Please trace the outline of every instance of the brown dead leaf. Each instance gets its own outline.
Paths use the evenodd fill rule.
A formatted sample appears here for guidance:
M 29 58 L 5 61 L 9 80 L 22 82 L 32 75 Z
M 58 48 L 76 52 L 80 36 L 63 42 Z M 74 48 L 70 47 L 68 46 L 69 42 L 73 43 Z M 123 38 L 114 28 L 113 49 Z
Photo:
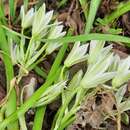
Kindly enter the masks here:
M 128 30 L 129 32 L 130 30 L 130 12 L 127 13 L 122 16 L 122 20 L 123 24 Z
M 113 49 L 113 52 L 118 55 L 119 55 L 120 58 L 123 59 L 128 57 L 128 54 L 116 49 Z
M 3 100 L 6 94 L 5 87 L 6 89 L 6 82 L 5 69 L 3 61 L 0 59 L 0 102 Z
M 108 92 L 103 94 L 102 95 L 102 100 L 101 98 L 102 102 L 101 100 L 102 103 L 100 107 L 100 109 L 101 107 L 103 112 L 108 114 L 112 116 L 114 115 L 112 115 L 113 109 L 113 107 L 115 103 L 115 99 L 112 93 Z
M 130 94 L 130 80 L 128 83 L 128 91 Z
M 99 10 L 99 14 L 103 17 L 107 14 L 111 13 L 112 11 L 116 9 L 116 8 L 119 3 L 119 1 L 117 0 L 103 0 L 102 2 Z
M 2 60 L 0 58 L 0 83 L 1 85 L 5 90 L 6 86 L 6 77 L 4 64 Z
M 113 95 L 114 94 L 109 91 L 101 90 L 102 91 L 98 91 L 95 95 L 91 95 L 87 98 L 85 100 L 82 104 L 80 110 L 77 112 L 76 117 L 76 121 L 70 126 L 69 126 L 67 130 L 81 130 L 79 129 L 89 130 L 84 128 L 87 128 L 85 127 L 89 125 L 93 128 L 99 129 L 101 124 L 105 123 L 105 118 L 107 115 L 112 117 L 113 113 L 113 107 L 115 104 L 115 99 Z
M 37 82 L 37 78 L 36 74 L 32 73 L 29 73 L 29 75 L 22 78 L 20 85 L 21 86 L 21 90 L 19 91 L 23 91 L 23 100 L 25 101 L 32 95 L 36 88 L 38 83 Z
M 1 85 L 0 86 L 0 103 L 3 98 L 4 98 L 6 93 L 5 92 L 5 91 Z
M 127 58 L 129 53 L 130 53 L 130 48 L 127 47 L 122 45 L 117 44 L 113 44 L 113 49 L 112 49 L 114 53 L 118 55 L 121 59 Z
M 81 12 L 79 8 L 77 7 L 79 6 L 78 3 L 79 2 L 77 2 L 74 0 L 73 0 L 70 6 L 70 7 L 67 12 L 65 10 L 63 13 L 59 14 L 58 19 L 59 21 L 63 21 L 64 22 L 66 26 L 68 26 L 74 30 L 74 34 L 77 35 L 78 34 L 82 34 L 83 33 L 84 25 L 83 21 L 81 17 Z

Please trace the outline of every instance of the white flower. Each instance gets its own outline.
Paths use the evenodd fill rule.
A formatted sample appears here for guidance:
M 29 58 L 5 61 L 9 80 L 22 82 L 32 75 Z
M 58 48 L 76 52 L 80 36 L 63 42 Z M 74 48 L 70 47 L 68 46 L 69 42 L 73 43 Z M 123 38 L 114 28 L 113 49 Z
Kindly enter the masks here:
M 106 57 L 110 52 L 112 49 L 112 45 L 110 45 L 106 47 L 104 47 L 105 43 L 104 41 L 92 40 L 91 40 L 90 44 L 90 48 L 89 52 L 88 61 L 89 64 L 95 64 L 99 59 L 100 61 L 100 58 Z
M 16 55 L 17 45 L 12 42 L 10 44 L 10 50 L 11 58 L 13 65 L 17 64 L 17 56 Z
M 51 28 L 50 33 L 48 37 L 48 39 L 54 39 L 63 37 L 66 33 L 65 31 L 63 32 L 62 33 L 63 27 L 63 25 L 59 25 L 61 24 L 56 21 L 55 23 L 57 24 L 55 26 Z M 51 42 L 47 43 L 46 53 L 49 54 L 51 53 L 62 45 L 62 43 L 56 42 Z
M 118 89 L 118 90 L 115 95 L 116 101 L 118 106 L 118 108 L 124 96 L 127 89 L 127 85 L 126 84 L 124 85 Z
M 66 86 L 66 81 L 62 81 L 58 83 L 53 85 L 54 86 L 50 86 L 42 95 L 39 99 L 37 103 L 36 102 L 35 106 L 47 105 L 48 104 L 57 98 L 61 93 Z
M 47 24 L 49 24 L 51 20 L 53 15 L 53 11 L 48 11 L 50 12 L 45 13 L 46 9 L 45 8 L 45 4 L 43 4 L 38 10 L 35 14 L 32 28 L 32 34 L 33 36 L 37 36 L 41 37 L 41 38 L 47 34 L 47 31 L 48 27 L 51 27 Z
M 130 66 L 130 57 L 129 55 L 126 59 L 120 60 L 120 62 L 117 69 L 117 74 L 112 81 L 113 88 L 114 87 L 119 87 L 130 79 L 130 68 L 129 70 Z
M 14 42 L 11 38 L 10 40 L 10 51 L 11 55 L 12 63 L 15 65 L 19 63 L 22 65 L 23 65 L 24 57 L 24 39 L 21 41 L 20 45 L 19 45 L 15 43 Z
M 64 64 L 66 67 L 69 67 L 80 62 L 82 62 L 86 60 L 88 56 L 86 53 L 87 53 L 88 44 L 85 44 L 80 46 L 80 42 L 76 42 L 73 47 L 71 51 L 65 61 Z
M 34 8 L 31 8 L 27 13 L 26 15 L 25 13 L 24 6 L 22 6 L 21 8 L 20 15 L 21 13 L 22 23 L 22 28 L 24 28 L 24 29 L 29 27 L 32 26 L 33 21 L 34 17 Z
M 105 83 L 107 81 L 108 81 L 114 77 L 116 73 L 114 72 L 106 72 L 108 68 L 111 64 L 111 62 L 113 58 L 113 54 L 109 55 L 109 56 L 99 60 L 98 62 L 90 67 L 88 67 L 88 69 L 81 82 L 81 85 L 85 88 L 90 88 L 95 87 L 100 84 Z
M 112 64 L 110 66 L 108 70 L 109 71 L 117 71 L 120 60 L 120 57 L 117 55 L 116 54 L 113 58 Z

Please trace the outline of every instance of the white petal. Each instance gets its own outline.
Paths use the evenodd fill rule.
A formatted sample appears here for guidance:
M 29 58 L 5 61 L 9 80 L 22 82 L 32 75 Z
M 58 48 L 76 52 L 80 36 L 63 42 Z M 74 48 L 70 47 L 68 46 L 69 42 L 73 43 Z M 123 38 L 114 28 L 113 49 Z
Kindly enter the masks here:
M 38 10 L 35 14 L 33 23 L 32 34 L 37 34 L 38 33 L 39 35 L 39 29 L 40 31 L 41 27 L 45 14 L 45 4 L 43 4 Z
M 41 22 L 43 22 L 42 25 L 45 26 L 49 23 L 52 18 L 53 14 L 53 11 L 53 10 L 46 13 L 43 21 Z
M 22 5 L 21 7 L 20 14 L 22 21 L 24 19 L 25 15 L 24 6 Z
M 83 78 L 83 80 L 81 81 L 81 85 L 85 88 L 90 88 L 95 87 L 100 84 L 102 84 L 112 79 L 116 74 L 115 72 L 109 72 L 107 73 L 99 74 L 94 76 L 94 77 L 90 79 L 89 77 L 89 79 L 85 78 L 87 79 Z

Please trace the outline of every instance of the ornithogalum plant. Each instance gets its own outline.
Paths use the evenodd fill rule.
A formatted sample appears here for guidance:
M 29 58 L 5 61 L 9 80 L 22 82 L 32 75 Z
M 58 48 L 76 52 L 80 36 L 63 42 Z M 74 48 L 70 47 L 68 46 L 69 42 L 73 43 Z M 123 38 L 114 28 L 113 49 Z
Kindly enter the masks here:
M 13 65 L 18 65 L 19 67 L 19 72 L 16 79 L 17 85 L 21 81 L 22 77 L 28 74 L 30 70 L 34 69 L 36 65 L 42 61 L 46 56 L 50 54 L 62 45 L 62 43 L 60 42 L 42 42 L 42 39 L 50 39 L 63 37 L 63 36 L 67 33 L 63 31 L 63 26 L 61 22 L 56 21 L 52 21 L 53 14 L 53 10 L 46 13 L 46 8 L 44 3 L 37 11 L 32 8 L 26 13 L 25 14 L 24 6 L 21 7 L 20 15 L 21 17 L 21 28 L 22 26 L 21 32 L 21 36 L 20 40 L 16 35 L 16 39 L 11 35 L 8 36 L 10 47 L 10 53 Z M 39 99 L 35 105 L 34 107 L 45 105 L 51 102 L 59 96 L 65 86 L 65 81 L 62 81 L 58 83 L 53 85 L 49 88 L 46 91 Z M 30 81 L 29 85 L 24 86 L 21 88 L 22 93 L 20 94 L 21 102 L 20 104 L 24 103 L 23 98 L 23 94 L 25 90 L 31 91 L 27 93 L 31 93 L 32 95 L 34 91 L 34 87 L 35 83 Z M 27 130 L 26 125 L 24 117 L 24 115 L 23 115 L 19 118 L 21 130 Z M 25 29 L 31 29 L 31 36 L 28 40 L 24 37 Z M 25 88 L 30 87 L 30 90 Z
M 16 42 L 12 40 L 14 39 L 10 39 L 10 46 L 12 62 L 15 64 L 19 64 L 21 66 L 20 69 L 19 78 L 35 67 L 40 61 L 44 59 L 46 55 L 48 55 L 61 46 L 62 44 L 61 42 L 45 43 L 41 42 L 43 37 L 44 38 L 53 39 L 55 35 L 57 38 L 62 37 L 65 35 L 65 32 L 62 32 L 63 28 L 63 25 L 61 25 L 61 22 L 57 22 L 57 21 L 53 23 L 51 20 L 53 15 L 53 11 L 45 12 L 45 4 L 44 4 L 37 10 L 39 11 L 34 11 L 34 9 L 32 7 L 26 14 L 22 5 L 21 10 L 22 25 L 21 23 L 22 29 L 22 34 L 24 34 L 24 30 L 27 28 L 32 27 L 32 35 L 27 48 L 25 47 L 27 43 L 26 39 L 23 37 L 21 37 L 20 43 L 14 43 Z
M 18 75 L 13 79 L 11 83 L 9 92 L 7 93 L 6 100 L 1 108 L 0 113 L 0 130 L 2 130 L 14 121 L 19 118 L 20 130 L 27 130 L 25 119 L 25 114 L 28 109 L 32 107 L 36 108 L 44 106 L 44 113 L 45 111 L 45 106 L 52 102 L 56 99 L 61 99 L 61 105 L 55 116 L 51 129 L 52 130 L 62 130 L 66 128 L 75 120 L 76 116 L 76 112 L 80 109 L 80 105 L 83 100 L 87 97 L 89 92 L 94 90 L 101 86 L 105 88 L 109 89 L 115 94 L 116 106 L 117 110 L 115 114 L 118 124 L 118 130 L 120 129 L 121 114 L 130 109 L 130 101 L 123 98 L 126 90 L 126 84 L 130 78 L 130 59 L 129 55 L 126 59 L 120 59 L 117 55 L 112 52 L 112 45 L 106 46 L 103 40 L 107 40 L 110 38 L 111 41 L 120 41 L 128 43 L 130 42 L 129 38 L 118 36 L 106 34 L 91 34 L 72 37 L 62 38 L 66 33 L 63 29 L 62 23 L 56 20 L 52 19 L 53 15 L 53 11 L 47 11 L 44 3 L 37 11 L 33 7 L 25 13 L 25 8 L 23 5 L 20 12 L 21 20 L 21 33 L 18 33 L 11 30 L 4 26 L 0 26 L 5 28 L 9 35 L 7 35 L 10 48 L 10 57 L 12 61 L 13 65 L 17 65 L 19 69 Z M 58 55 L 54 64 L 44 85 L 39 88 L 35 93 L 34 88 L 35 85 L 33 79 L 31 80 L 29 84 L 21 87 L 21 93 L 19 94 L 21 101 L 19 104 L 19 109 L 6 119 L 4 120 L 3 112 L 7 101 L 11 91 L 13 87 L 17 84 L 19 85 L 22 77 L 26 75 L 33 69 L 42 61 L 44 60 L 46 56 L 50 54 L 61 46 L 63 47 Z M 91 5 L 96 7 L 91 18 L 91 14 L 93 9 L 90 8 L 90 12 L 87 26 L 88 30 L 85 32 L 87 33 L 91 30 L 95 15 L 100 2 L 96 5 L 93 0 Z M 86 63 L 87 69 L 82 71 L 82 68 L 75 74 L 70 78 L 70 68 L 82 62 Z M 59 54 L 66 51 L 68 43 L 66 46 L 65 42 L 75 42 L 73 46 L 66 58 L 63 62 L 63 66 L 60 66 L 64 53 L 60 58 Z M 26 102 L 24 102 L 23 97 L 23 91 L 28 90 L 29 96 Z M 36 116 L 36 122 L 40 122 L 40 126 L 38 130 L 41 130 L 42 122 L 39 117 Z M 90 43 L 81 43 L 81 41 L 87 41 L 90 40 Z M 93 39 L 100 39 L 100 41 L 96 40 L 91 40 Z
M 62 93 L 62 105 L 58 112 L 57 113 L 53 123 L 52 128 L 51 130 L 63 130 L 67 125 L 72 123 L 75 119 L 75 115 L 76 111 L 80 108 L 80 104 L 85 97 L 87 96 L 88 92 L 88 90 L 92 90 L 96 89 L 99 85 L 111 90 L 115 92 L 116 90 L 120 91 L 115 94 L 115 98 L 117 99 L 117 110 L 119 114 L 117 115 L 121 115 L 121 113 L 129 109 L 130 109 L 130 105 L 122 106 L 126 103 L 130 104 L 129 103 L 129 101 L 122 102 L 121 105 L 119 105 L 123 97 L 125 90 L 120 86 L 122 85 L 128 81 L 129 77 L 129 70 L 128 70 L 130 65 L 128 61 L 129 61 L 129 57 L 123 60 L 120 60 L 119 56 L 118 56 L 112 52 L 112 47 L 111 45 L 104 47 L 105 46 L 105 42 L 103 41 L 99 41 L 95 40 L 90 42 L 90 48 L 88 54 L 87 51 L 87 46 L 89 45 L 81 45 L 81 47 L 80 48 L 80 43 L 76 43 L 69 54 L 64 63 L 63 69 L 65 70 L 64 68 L 68 69 L 76 63 L 83 62 L 81 61 L 86 61 L 87 67 L 88 65 L 86 72 L 83 77 L 83 73 L 81 69 L 76 75 L 75 75 L 70 83 L 67 87 Z M 67 77 L 63 75 L 67 74 L 65 72 L 61 71 L 62 75 L 61 80 Z M 121 118 L 118 119 L 118 127 L 121 120 Z M 125 67 L 125 71 L 123 71 L 124 66 Z M 119 90 L 116 88 L 121 87 Z M 109 80 L 109 86 L 107 83 Z M 118 93 L 122 93 L 121 95 Z

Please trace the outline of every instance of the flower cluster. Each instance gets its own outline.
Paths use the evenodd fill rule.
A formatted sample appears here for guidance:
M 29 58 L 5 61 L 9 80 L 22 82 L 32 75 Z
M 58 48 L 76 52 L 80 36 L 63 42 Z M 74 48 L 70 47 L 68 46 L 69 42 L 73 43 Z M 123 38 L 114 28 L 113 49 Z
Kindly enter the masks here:
M 10 38 L 11 43 L 10 46 L 11 57 L 14 64 L 19 64 L 21 65 L 28 70 L 30 68 L 32 68 L 33 64 L 35 64 L 41 56 L 42 60 L 45 56 L 50 54 L 62 45 L 62 43 L 60 42 L 45 42 L 47 43 L 42 42 L 42 39 L 55 39 L 61 37 L 63 37 L 66 33 L 67 32 L 63 31 L 63 27 L 62 23 L 57 21 L 53 22 L 52 21 L 53 14 L 53 10 L 46 13 L 46 8 L 44 3 L 36 12 L 33 7 L 25 14 L 24 8 L 22 5 L 20 14 L 21 16 L 22 36 L 23 34 L 25 29 L 32 27 L 32 36 L 27 46 L 27 42 L 24 36 L 22 37 L 20 43 L 17 43 L 17 44 Z

